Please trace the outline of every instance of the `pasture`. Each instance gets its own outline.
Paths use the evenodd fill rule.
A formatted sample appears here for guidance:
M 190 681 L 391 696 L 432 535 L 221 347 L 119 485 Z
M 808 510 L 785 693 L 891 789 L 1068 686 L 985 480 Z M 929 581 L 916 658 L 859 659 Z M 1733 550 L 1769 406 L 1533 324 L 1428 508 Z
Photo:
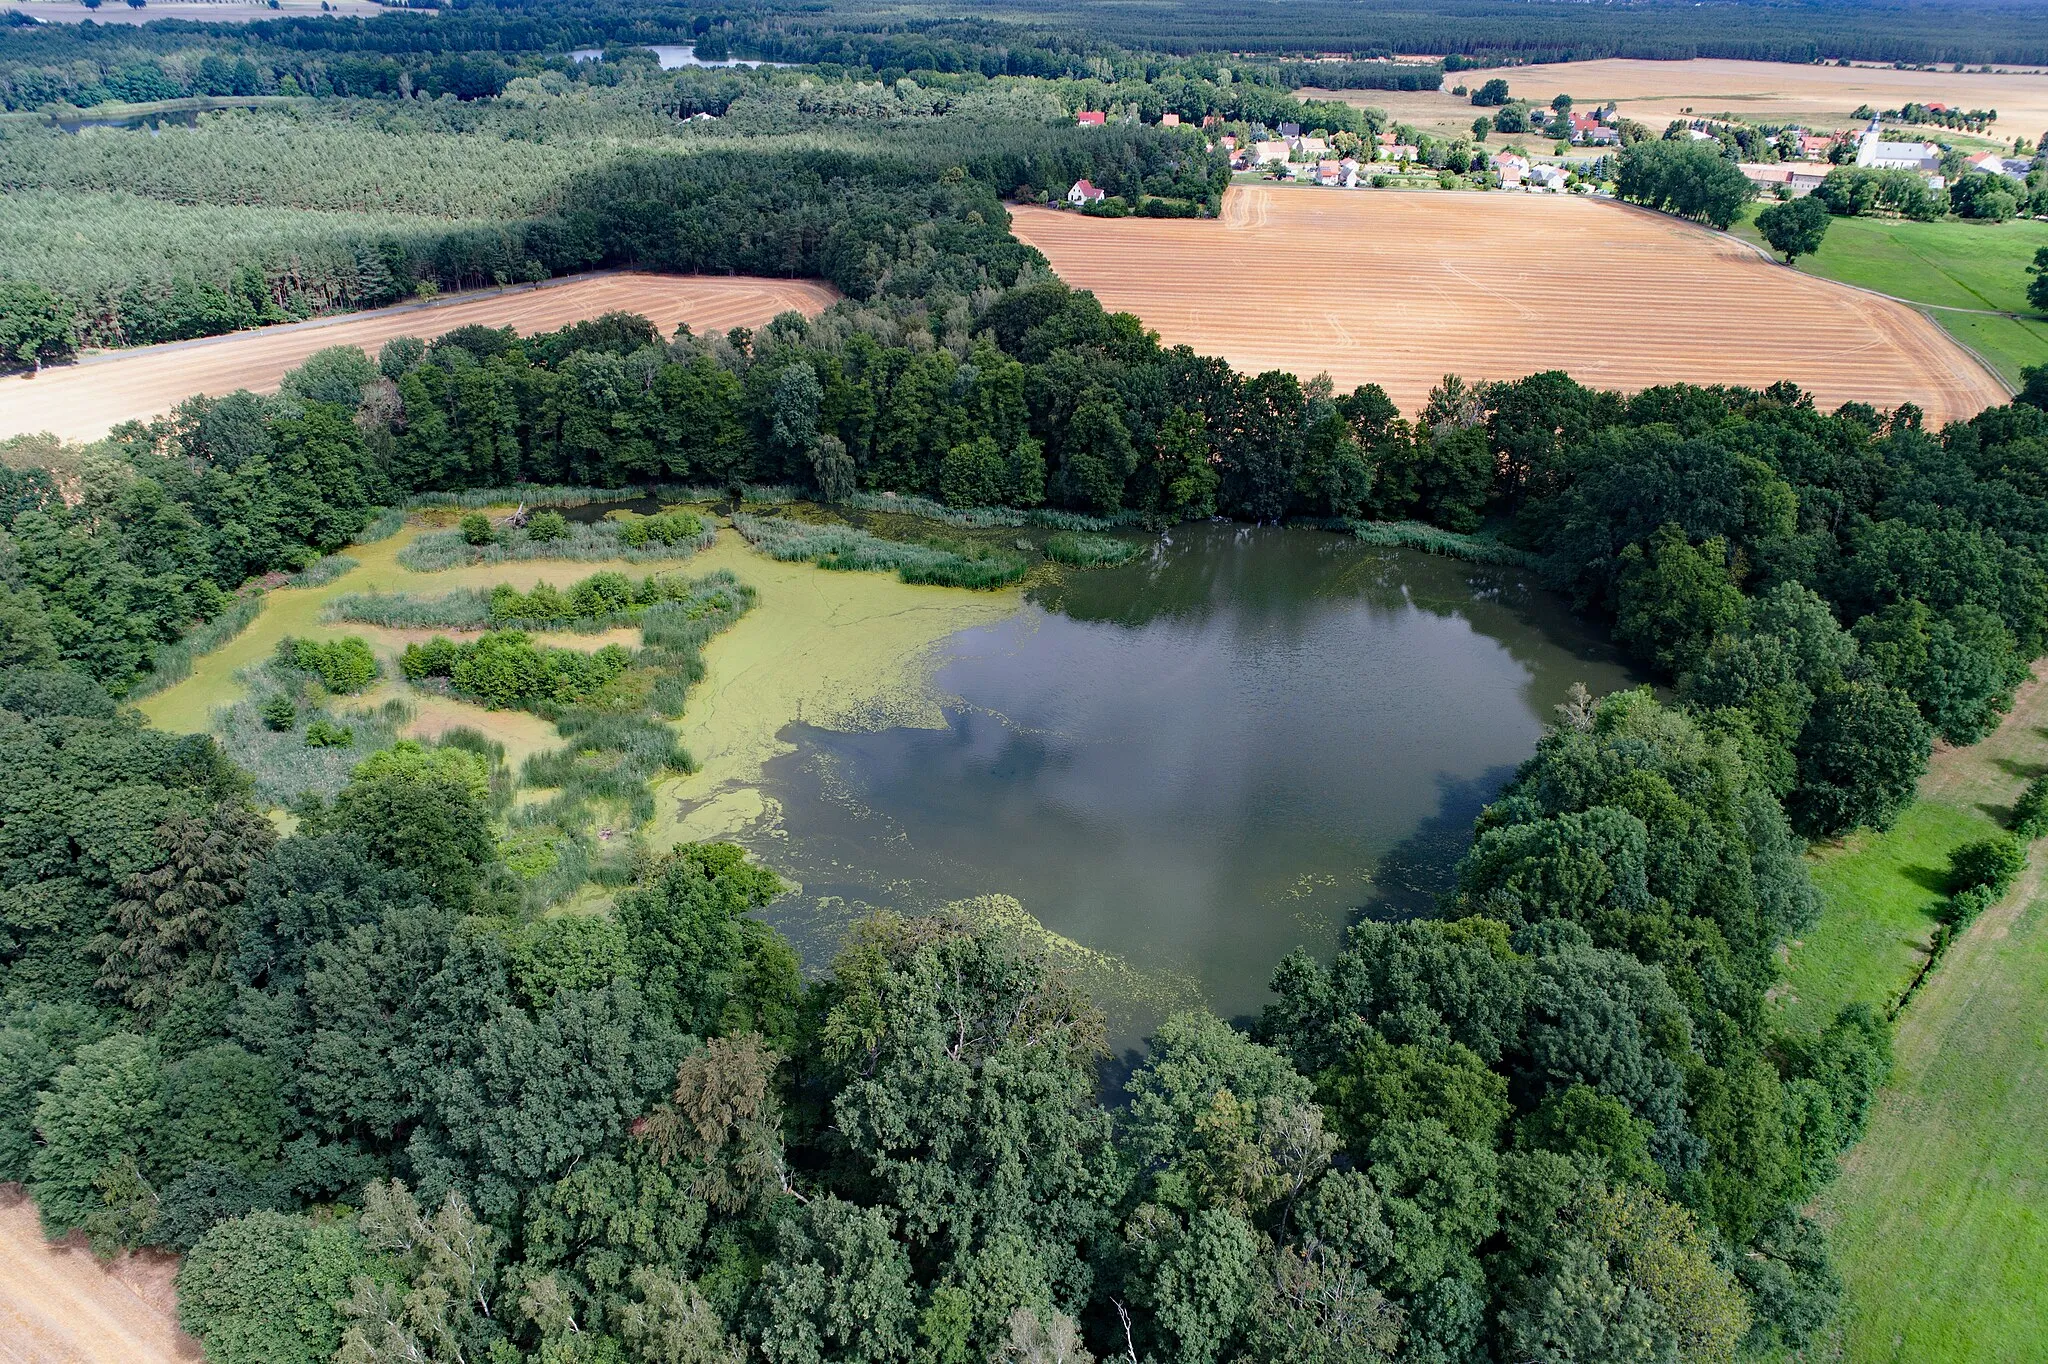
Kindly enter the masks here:
M 1221 221 L 1102 219 L 1044 209 L 1017 210 L 1015 232 L 1047 255 L 1062 279 L 1095 292 L 1107 307 L 1134 312 L 1169 344 L 1185 343 L 1251 371 L 1286 368 L 1305 378 L 1327 370 L 1340 389 L 1378 382 L 1405 413 L 1415 413 L 1444 374 L 1499 380 L 1560 368 L 1587 385 L 1633 390 L 1662 383 L 1710 381 L 1762 386 L 1787 378 L 1811 390 L 1825 408 L 1855 399 L 1888 408 L 1910 399 L 1938 423 L 2006 400 L 1997 380 L 1917 310 L 1776 266 L 1734 241 L 1682 221 L 1609 203 L 1543 195 L 1342 191 L 1245 185 L 1230 189 Z
M 1873 66 L 1843 67 L 1713 59 L 1670 61 L 1610 59 L 1589 62 L 1534 65 L 1448 74 L 1442 92 L 1402 92 L 1363 90 L 1327 92 L 1353 105 L 1384 109 L 1395 119 L 1443 133 L 1465 133 L 1478 110 L 1449 90 L 1459 82 L 1474 86 L 1496 75 L 1508 80 L 1513 97 L 1547 104 L 1557 94 L 1569 94 L 1580 109 L 1615 101 L 1621 114 L 1660 132 L 1674 117 L 1727 115 L 1745 121 L 1800 124 L 1820 131 L 1852 127 L 1854 110 L 1863 104 L 1882 111 L 1912 102 L 1998 111 L 1990 133 L 2008 143 L 2015 134 L 2035 139 L 2048 124 L 2048 71 L 1998 72 L 1903 71 Z
M 242 388 L 263 393 L 276 390 L 284 374 L 316 351 L 338 345 L 358 345 L 374 358 L 385 341 L 404 334 L 428 339 L 466 325 L 511 326 L 526 334 L 548 331 L 619 309 L 647 316 L 665 336 L 682 322 L 699 332 L 758 326 L 790 309 L 814 317 L 838 297 L 824 282 L 729 276 L 676 276 L 623 272 L 578 276 L 532 287 L 482 291 L 355 314 L 97 355 L 29 377 L 0 378 L 0 437 L 49 431 L 66 440 L 88 441 L 104 437 L 118 422 L 155 417 L 195 393 L 219 394 Z
M 2037 1270 L 2048 1250 L 2048 1195 L 2039 1162 L 2039 1115 L 2048 1100 L 2048 1039 L 2038 1005 L 2048 986 L 2048 899 L 2042 895 L 2042 849 L 2036 846 L 2033 867 L 2011 894 L 1973 923 L 1897 1021 L 1895 1075 L 1874 1110 L 1869 1130 L 1813 1211 L 1830 1229 L 1831 1246 L 1847 1289 L 1842 1312 L 1817 1356 L 1859 1364 L 1957 1364 L 2038 1358 L 2048 1349 L 2048 1292 Z M 1816 1028 L 1842 1004 L 1858 1000 L 1880 1006 L 1916 972 L 1938 891 L 1933 888 L 1953 848 L 2005 819 L 2021 787 L 2048 766 L 2048 687 L 2037 681 L 2023 688 L 2007 721 L 1980 745 L 1937 753 L 1914 804 L 1886 834 L 1859 835 L 1849 848 L 1821 855 L 1814 873 L 1825 899 L 1823 919 L 1791 952 L 1785 1022 L 1793 1028 Z

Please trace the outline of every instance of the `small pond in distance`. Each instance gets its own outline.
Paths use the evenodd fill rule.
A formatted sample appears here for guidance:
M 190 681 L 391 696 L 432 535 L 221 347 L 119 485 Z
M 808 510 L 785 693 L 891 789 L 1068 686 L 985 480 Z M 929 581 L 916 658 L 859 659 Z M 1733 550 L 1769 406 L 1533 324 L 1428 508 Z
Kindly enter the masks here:
M 755 848 L 804 888 L 769 911 L 815 966 L 828 959 L 845 925 L 869 905 L 914 911 L 988 893 L 1008 896 L 1092 966 L 1119 1046 L 1136 1041 L 1170 1008 L 1200 1002 L 1229 1018 L 1257 1012 L 1273 965 L 1297 944 L 1327 956 L 1356 916 L 1404 916 L 1427 908 L 1467 844 L 1471 820 L 1528 754 L 1575 680 L 1602 694 L 1638 681 L 1603 637 L 1518 570 L 1473 565 L 1315 531 L 1208 524 L 1179 527 L 1132 566 L 1067 574 L 1002 623 L 951 637 L 935 674 L 947 725 L 850 733 L 797 724 L 783 733 L 795 750 L 770 763 L 762 785 L 781 817 Z

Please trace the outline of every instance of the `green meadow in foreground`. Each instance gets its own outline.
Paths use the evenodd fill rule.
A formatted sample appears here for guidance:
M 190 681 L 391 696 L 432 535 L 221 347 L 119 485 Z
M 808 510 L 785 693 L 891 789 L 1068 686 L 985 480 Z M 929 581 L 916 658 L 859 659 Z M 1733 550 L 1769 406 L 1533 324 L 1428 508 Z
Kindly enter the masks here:
M 2048 996 L 2048 900 L 2041 897 L 2038 847 L 2034 871 L 1965 933 L 1896 1021 L 1894 1076 L 1875 1106 L 1867 1135 L 1846 1159 L 1840 1178 L 1815 1202 L 1846 1289 L 1842 1313 L 1812 1357 L 1861 1364 L 1973 1364 L 2048 1357 L 2048 1203 L 2041 1163 L 2040 1115 L 2048 1109 L 2048 1035 L 2042 1027 L 2041 1001 Z M 1843 1002 L 1860 1000 L 1882 1007 L 1909 983 L 1923 958 L 1950 853 L 2002 821 L 2024 783 L 2048 768 L 2048 707 L 2037 692 L 2023 693 L 2013 715 L 1981 745 L 1937 756 L 1915 804 L 1885 833 L 1860 835 L 1846 848 L 1817 857 L 1813 876 L 1826 901 L 1821 921 L 1792 952 L 1785 1020 L 1796 1030 L 1812 1030 Z

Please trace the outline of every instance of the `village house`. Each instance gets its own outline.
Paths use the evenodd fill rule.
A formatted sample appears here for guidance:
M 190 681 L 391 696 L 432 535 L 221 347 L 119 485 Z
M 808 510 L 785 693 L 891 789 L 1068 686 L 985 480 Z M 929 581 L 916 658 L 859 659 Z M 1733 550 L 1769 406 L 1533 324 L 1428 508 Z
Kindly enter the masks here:
M 1792 197 L 1803 197 L 1819 186 L 1833 167 L 1824 162 L 1780 162 L 1776 163 L 1738 163 L 1738 168 L 1745 177 L 1762 189 L 1773 190 L 1781 186 L 1788 188 Z
M 1175 127 L 1180 126 L 1181 120 L 1179 114 L 1172 112 L 1163 113 L 1160 119 L 1160 126 L 1167 127 Z
M 1296 158 L 1303 161 L 1313 161 L 1321 159 L 1328 154 L 1329 148 L 1326 139 L 1310 136 L 1299 136 L 1294 139 L 1293 147 Z
M 1099 203 L 1107 197 L 1106 191 L 1093 185 L 1087 178 L 1075 181 L 1065 197 L 1069 204 L 1079 207 L 1094 203 Z
M 1322 160 L 1317 163 L 1315 170 L 1315 183 L 1320 185 L 1334 187 L 1339 184 L 1341 173 L 1340 163 L 1333 160 Z
M 2034 165 L 2033 158 L 2009 157 L 1997 151 L 1987 151 L 1969 159 L 1966 164 L 1970 170 L 1983 173 L 2003 175 L 2018 179 L 2024 178 Z
M 1548 164 L 1538 164 L 1530 167 L 1525 176 L 1527 187 L 1532 190 L 1548 192 L 1565 192 L 1569 173 L 1559 166 Z
M 1354 158 L 1346 157 L 1339 162 L 1339 169 L 1340 173 L 1339 184 L 1346 188 L 1354 188 L 1359 184 L 1360 163 Z
M 1825 161 L 1838 141 L 1835 137 L 1828 135 L 1819 135 L 1802 131 L 1798 138 L 1798 145 L 1801 156 L 1810 161 Z
M 1278 161 L 1284 163 L 1290 159 L 1291 151 L 1290 144 L 1283 140 L 1264 140 L 1256 143 L 1252 151 L 1251 162 L 1254 167 L 1262 168 L 1271 162 Z
M 1077 114 L 1077 126 L 1104 126 L 1106 122 L 1106 113 L 1101 111 L 1083 111 Z
M 1492 156 L 1490 165 L 1499 177 L 1504 188 L 1519 188 L 1530 169 L 1530 163 L 1523 157 L 1514 153 L 1503 151 Z

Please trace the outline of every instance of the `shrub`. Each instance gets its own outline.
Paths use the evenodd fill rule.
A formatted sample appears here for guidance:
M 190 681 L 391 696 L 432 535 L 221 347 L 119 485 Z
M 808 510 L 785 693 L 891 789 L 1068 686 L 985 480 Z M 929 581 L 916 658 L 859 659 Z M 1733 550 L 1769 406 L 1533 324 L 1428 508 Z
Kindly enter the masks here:
M 625 671 L 633 656 L 617 645 L 608 645 L 588 655 L 572 649 L 536 646 L 524 631 L 493 631 L 460 646 L 440 637 L 426 644 L 408 646 L 400 665 L 406 676 L 416 681 L 445 675 L 457 693 L 492 709 L 519 708 L 547 714 L 592 696 Z
M 2030 843 L 2048 834 L 2048 774 L 2033 780 L 2015 804 L 2012 831 L 2015 837 L 2023 843 Z
M 1950 894 L 1959 894 L 1981 887 L 1990 891 L 1993 898 L 2005 891 L 2025 866 L 2026 854 L 2023 846 L 2009 834 L 1999 834 L 1965 844 L 1952 852 L 1949 879 Z
M 704 527 L 700 518 L 687 510 L 677 510 L 646 517 L 630 517 L 620 520 L 621 537 L 630 548 L 643 549 L 652 543 L 672 547 L 698 542 L 703 535 Z
M 489 518 L 483 512 L 471 512 L 462 517 L 459 524 L 459 530 L 463 540 L 469 545 L 480 547 L 494 543 L 497 538 L 495 530 Z
M 278 693 L 265 702 L 260 713 L 264 726 L 273 732 L 284 732 L 293 729 L 297 719 L 297 708 L 292 698 L 285 693 Z
M 287 636 L 278 645 L 278 662 L 284 666 L 316 675 L 329 692 L 345 695 L 357 693 L 369 686 L 379 675 L 379 666 L 367 643 L 359 637 L 349 636 L 324 643 Z
M 354 746 L 354 734 L 352 729 L 337 725 L 323 716 L 310 722 L 304 737 L 304 745 L 310 748 L 342 748 Z
M 565 538 L 568 533 L 568 522 L 561 512 L 551 509 L 545 509 L 532 514 L 526 527 L 529 538 L 538 543 L 550 543 Z

